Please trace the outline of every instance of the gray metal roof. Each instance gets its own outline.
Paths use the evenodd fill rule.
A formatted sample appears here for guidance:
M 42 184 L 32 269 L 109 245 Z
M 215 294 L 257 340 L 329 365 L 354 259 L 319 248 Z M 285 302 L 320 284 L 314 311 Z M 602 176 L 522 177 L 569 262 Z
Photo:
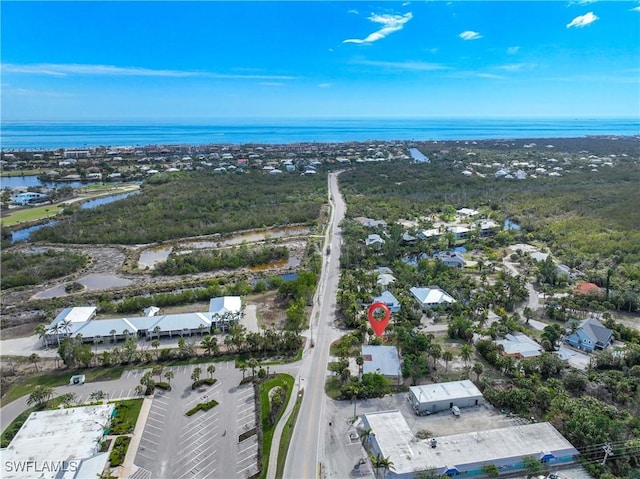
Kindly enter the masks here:
M 396 346 L 386 346 L 364 345 L 362 348 L 362 355 L 364 360 L 363 367 L 363 373 L 371 373 L 378 372 L 383 375 L 388 376 L 396 376 L 400 375 L 400 360 Z
M 456 381 L 430 384 L 410 387 L 410 391 L 421 403 L 425 403 L 439 401 L 447 401 L 455 399 L 471 398 L 476 397 L 482 397 L 482 394 L 476 386 L 469 380 Z

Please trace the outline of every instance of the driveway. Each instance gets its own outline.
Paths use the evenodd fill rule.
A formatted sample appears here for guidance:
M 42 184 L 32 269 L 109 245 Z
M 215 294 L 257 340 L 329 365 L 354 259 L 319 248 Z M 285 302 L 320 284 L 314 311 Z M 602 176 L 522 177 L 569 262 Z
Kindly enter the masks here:
M 568 361 L 571 366 L 582 370 L 586 370 L 588 368 L 591 356 L 587 354 L 568 347 L 564 345 L 561 345 L 558 350 L 564 357 L 568 357 Z

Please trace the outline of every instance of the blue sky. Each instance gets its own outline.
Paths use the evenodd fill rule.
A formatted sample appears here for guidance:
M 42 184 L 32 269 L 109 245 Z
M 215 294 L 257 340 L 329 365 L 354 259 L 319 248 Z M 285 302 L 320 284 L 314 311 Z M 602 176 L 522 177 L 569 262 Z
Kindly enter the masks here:
M 35 2 L 1 1 L 2 120 L 99 119 L 301 118 L 410 117 L 562 117 L 579 118 L 640 116 L 640 2 L 569 1 L 369 2 L 293 1 L 105 2 Z

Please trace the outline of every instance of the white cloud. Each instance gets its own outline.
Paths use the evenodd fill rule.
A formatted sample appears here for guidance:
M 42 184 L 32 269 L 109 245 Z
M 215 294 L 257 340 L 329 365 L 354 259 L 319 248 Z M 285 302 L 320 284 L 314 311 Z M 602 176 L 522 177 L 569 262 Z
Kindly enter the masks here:
M 359 14 L 358 10 L 352 9 L 351 9 L 346 13 L 358 15 Z
M 342 42 L 344 43 L 369 44 L 385 38 L 392 33 L 403 29 L 404 25 L 414 16 L 409 12 L 404 15 L 380 14 L 372 14 L 368 19 L 372 22 L 383 25 L 382 28 L 370 34 L 365 39 L 347 39 Z
M 507 53 L 510 55 L 514 55 L 517 54 L 520 48 L 520 46 L 512 46 L 514 47 L 510 47 L 507 49 Z
M 461 33 L 458 36 L 464 40 L 474 40 L 478 39 L 483 38 L 483 36 L 477 32 L 473 31 L 465 31 Z
M 640 12 L 640 6 L 636 6 L 636 7 L 630 9 L 630 11 L 633 11 Z
M 535 67 L 535 65 L 534 64 L 526 63 L 516 63 L 512 64 L 507 64 L 496 67 L 501 70 L 508 71 L 519 71 L 525 69 L 531 69 Z
M 432 71 L 445 70 L 450 68 L 440 64 L 416 61 L 405 61 L 401 62 L 387 61 L 360 60 L 355 62 L 358 64 L 383 68 L 399 70 L 418 71 Z
M 3 89 L 5 93 L 9 94 L 10 93 L 32 97 L 37 96 L 41 97 L 60 98 L 65 98 L 75 96 L 74 94 L 65 92 L 56 92 L 40 90 L 29 89 L 21 88 L 6 88 L 8 89 Z
M 575 17 L 571 22 L 566 25 L 567 28 L 573 28 L 571 27 L 581 28 L 589 25 L 600 18 L 592 13 L 594 12 L 589 12 L 584 15 Z
M 55 76 L 64 77 L 75 75 L 114 76 L 170 77 L 198 77 L 228 79 L 290 80 L 297 77 L 282 75 L 247 74 L 226 74 L 210 72 L 152 69 L 135 67 L 121 67 L 110 65 L 66 64 L 27 64 L 23 65 L 13 64 L 2 64 L 2 71 L 12 73 Z
M 495 74 L 487 73 L 478 73 L 477 76 L 481 78 L 494 79 L 504 79 L 504 76 L 499 75 Z
M 329 88 L 333 86 L 333 83 L 329 83 L 328 82 L 324 83 L 321 83 L 317 85 L 320 88 Z

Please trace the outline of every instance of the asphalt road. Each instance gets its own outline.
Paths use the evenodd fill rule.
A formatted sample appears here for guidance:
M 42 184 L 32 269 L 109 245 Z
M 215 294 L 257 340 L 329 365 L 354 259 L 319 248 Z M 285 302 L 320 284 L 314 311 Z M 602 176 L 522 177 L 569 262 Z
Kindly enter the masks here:
M 344 217 L 346 206 L 338 188 L 337 177 L 338 173 L 330 173 L 329 178 L 329 192 L 333 205 L 327 244 L 330 248 L 324 258 L 324 263 L 318 289 L 317 300 L 312 312 L 311 323 L 315 345 L 311 353 L 303 358 L 298 380 L 304 392 L 304 396 L 286 459 L 284 477 L 294 479 L 312 479 L 317 478 L 324 456 L 324 434 L 329 425 L 324 415 L 326 398 L 324 390 L 330 344 L 338 334 L 333 328 L 333 322 L 335 318 L 336 298 L 340 270 L 339 263 L 341 240 L 341 232 L 339 225 Z M 317 328 L 314 327 L 317 320 Z

